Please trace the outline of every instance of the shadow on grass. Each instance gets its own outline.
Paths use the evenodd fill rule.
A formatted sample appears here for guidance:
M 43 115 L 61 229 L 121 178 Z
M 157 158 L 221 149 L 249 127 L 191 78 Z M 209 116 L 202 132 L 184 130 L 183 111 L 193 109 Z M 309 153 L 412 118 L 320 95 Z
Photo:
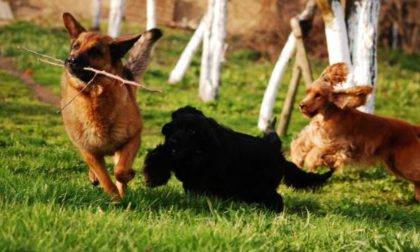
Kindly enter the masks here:
M 15 115 L 19 115 L 19 117 L 34 116 L 40 116 L 53 115 L 57 117 L 61 116 L 57 113 L 57 109 L 51 106 L 46 105 L 41 103 L 36 103 L 32 101 L 27 101 L 29 102 L 25 104 L 19 103 L 12 103 L 11 101 L 7 102 L 1 102 L 0 100 L 0 104 L 2 108 L 0 112 L 0 115 L 6 116 Z M 9 98 L 11 98 L 10 95 Z
M 396 224 L 400 227 L 409 228 L 418 228 L 420 225 L 420 208 L 408 209 L 401 206 L 397 204 L 381 203 L 359 203 L 351 202 L 347 200 L 344 200 L 336 203 L 336 208 L 332 210 L 332 213 L 341 215 L 350 218 L 359 220 L 363 220 L 368 219 L 374 222 L 383 222 L 391 224 Z M 418 204 L 413 200 L 408 203 L 412 204 Z
M 230 200 L 222 200 L 218 198 L 185 193 L 175 184 L 153 189 L 149 189 L 142 186 L 129 190 L 123 201 L 115 205 L 104 193 L 100 187 L 92 188 L 87 181 L 85 187 L 76 182 L 62 178 L 47 185 L 41 181 L 32 181 L 27 190 L 11 182 L 1 184 L 0 189 L 4 194 L 0 198 L 3 205 L 26 205 L 47 204 L 70 210 L 93 209 L 101 209 L 105 211 L 116 211 L 151 212 L 158 215 L 163 213 L 171 215 L 187 214 L 201 216 L 213 216 L 227 218 L 240 214 L 256 214 L 271 217 L 279 215 L 257 204 L 247 204 Z M 410 208 L 404 207 L 396 203 L 377 203 L 355 202 L 350 199 L 344 199 L 333 202 L 333 199 L 324 200 L 306 196 L 298 197 L 296 195 L 292 198 L 285 196 L 285 213 L 296 215 L 302 218 L 307 218 L 308 212 L 313 216 L 321 217 L 331 214 L 341 216 L 362 222 L 367 221 L 379 224 L 389 224 L 398 228 L 411 229 L 420 227 L 420 207 L 411 207 L 414 201 L 409 202 Z
M 296 214 L 302 217 L 306 217 L 308 212 L 314 213 L 319 216 L 320 215 L 325 215 L 325 211 L 322 207 L 319 201 L 309 198 L 298 198 L 294 197 L 293 199 L 287 199 L 285 203 L 286 207 L 286 211 L 290 213 Z
M 230 212 L 250 212 L 270 214 L 277 214 L 259 204 L 248 204 L 234 199 L 226 200 L 213 196 L 194 194 L 196 193 L 186 193 L 173 186 L 165 186 L 167 187 L 155 188 L 153 189 L 145 188 L 132 192 L 124 200 L 121 206 L 124 208 L 130 205 L 130 208 L 135 211 L 150 211 L 158 213 L 168 211 L 182 212 L 186 211 L 198 215 L 215 215 L 224 214 Z

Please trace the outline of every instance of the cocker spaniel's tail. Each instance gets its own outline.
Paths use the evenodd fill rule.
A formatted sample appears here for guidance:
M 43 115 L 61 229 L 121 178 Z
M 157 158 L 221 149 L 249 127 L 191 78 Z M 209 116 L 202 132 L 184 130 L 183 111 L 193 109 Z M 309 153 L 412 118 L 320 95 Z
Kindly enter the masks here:
M 284 177 L 283 179 L 285 184 L 292 187 L 297 189 L 310 188 L 317 188 L 321 186 L 326 183 L 333 173 L 333 169 L 327 172 L 322 174 L 307 172 L 299 168 L 292 162 L 287 162 L 287 165 L 284 166 Z

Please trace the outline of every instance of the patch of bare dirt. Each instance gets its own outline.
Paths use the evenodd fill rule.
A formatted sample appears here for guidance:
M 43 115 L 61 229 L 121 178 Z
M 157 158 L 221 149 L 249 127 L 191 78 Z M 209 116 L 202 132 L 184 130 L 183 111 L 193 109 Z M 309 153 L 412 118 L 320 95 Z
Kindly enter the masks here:
M 10 75 L 11 75 L 21 80 L 31 91 L 34 97 L 43 102 L 58 108 L 60 107 L 60 97 L 59 97 L 53 93 L 48 89 L 34 81 L 31 77 L 25 74 L 18 70 L 11 59 L 0 56 L 0 68 Z

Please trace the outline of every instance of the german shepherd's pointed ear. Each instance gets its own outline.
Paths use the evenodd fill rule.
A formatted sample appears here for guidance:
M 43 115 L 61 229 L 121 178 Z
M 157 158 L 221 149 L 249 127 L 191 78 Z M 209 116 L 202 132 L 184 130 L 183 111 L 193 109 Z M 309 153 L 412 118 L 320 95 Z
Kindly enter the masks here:
M 356 108 L 365 104 L 367 99 L 367 96 L 372 92 L 373 88 L 372 86 L 368 85 L 365 85 L 361 86 L 357 86 L 349 88 L 342 90 L 333 91 L 331 95 L 331 100 L 334 104 L 342 109 L 349 108 Z
M 117 60 L 122 58 L 131 48 L 139 39 L 141 37 L 141 33 L 140 35 L 134 37 L 128 38 L 118 38 L 113 40 L 110 45 L 110 52 L 113 60 Z
M 80 34 L 81 33 L 86 31 L 86 29 L 69 13 L 65 12 L 63 15 L 63 18 L 64 24 L 69 35 L 71 39 L 71 40 L 75 40 Z
M 320 79 L 321 79 L 327 82 L 332 86 L 333 86 L 339 83 L 346 81 L 348 73 L 348 68 L 346 64 L 342 62 L 340 63 L 336 63 L 329 66 L 323 71 L 320 77 Z

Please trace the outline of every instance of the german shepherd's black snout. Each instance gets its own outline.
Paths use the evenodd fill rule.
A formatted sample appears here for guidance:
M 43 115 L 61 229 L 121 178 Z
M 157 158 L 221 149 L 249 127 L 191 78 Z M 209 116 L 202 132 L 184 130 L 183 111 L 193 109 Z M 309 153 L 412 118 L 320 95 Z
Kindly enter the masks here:
M 89 66 L 89 62 L 87 57 L 83 55 L 76 56 L 70 55 L 65 61 L 65 66 L 70 70 L 71 74 L 75 76 L 79 79 L 85 82 L 86 82 L 90 81 L 94 74 L 95 73 L 85 70 L 84 68 Z

